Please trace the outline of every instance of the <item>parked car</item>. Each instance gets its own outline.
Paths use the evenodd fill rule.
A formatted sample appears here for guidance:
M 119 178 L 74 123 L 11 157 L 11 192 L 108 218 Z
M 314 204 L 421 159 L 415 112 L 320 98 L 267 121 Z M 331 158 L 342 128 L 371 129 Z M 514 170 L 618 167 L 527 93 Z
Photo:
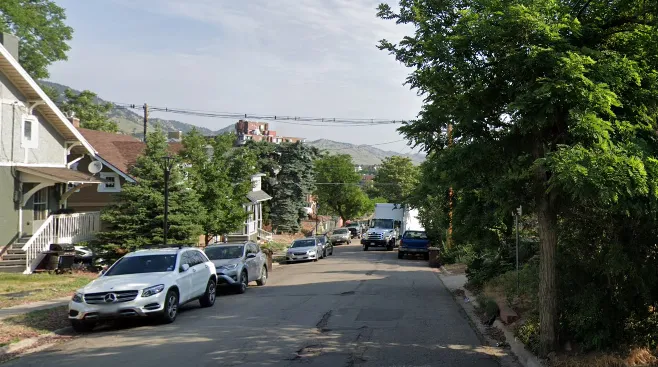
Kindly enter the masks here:
M 234 287 L 238 293 L 245 293 L 249 282 L 254 281 L 260 286 L 266 285 L 268 274 L 266 256 L 257 244 L 252 242 L 240 242 L 238 243 L 224 243 L 212 245 L 205 248 L 205 253 L 215 266 L 217 270 L 218 285 L 228 285 Z
M 321 257 L 323 258 L 328 256 L 333 255 L 333 245 L 330 240 L 329 242 L 329 238 L 328 236 L 323 234 L 315 237 L 317 240 L 321 248 Z
M 361 236 L 363 232 L 363 227 L 360 223 L 356 222 L 354 222 L 347 225 L 347 229 L 349 230 L 351 234 L 351 238 L 361 238 Z
M 424 259 L 429 259 L 429 253 L 430 241 L 427 236 L 426 232 L 421 230 L 407 230 L 403 235 L 399 245 L 398 254 L 398 258 L 401 259 L 403 258 L 405 254 L 421 254 L 426 258 Z
M 317 261 L 321 254 L 320 252 L 319 241 L 314 237 L 310 238 L 300 239 L 293 241 L 287 251 L 286 255 L 286 259 L 287 263 L 290 263 L 298 261 Z
M 330 240 L 334 245 L 347 244 L 351 244 L 351 234 L 348 228 L 339 228 L 335 230 L 331 233 Z
M 157 316 L 165 323 L 175 322 L 180 306 L 194 300 L 199 300 L 202 307 L 214 306 L 216 294 L 216 273 L 214 264 L 200 250 L 189 248 L 172 249 L 142 250 L 127 254 L 117 261 L 97 278 L 82 288 L 76 291 L 69 303 L 69 316 L 73 329 L 80 332 L 91 331 L 100 320 L 130 317 Z

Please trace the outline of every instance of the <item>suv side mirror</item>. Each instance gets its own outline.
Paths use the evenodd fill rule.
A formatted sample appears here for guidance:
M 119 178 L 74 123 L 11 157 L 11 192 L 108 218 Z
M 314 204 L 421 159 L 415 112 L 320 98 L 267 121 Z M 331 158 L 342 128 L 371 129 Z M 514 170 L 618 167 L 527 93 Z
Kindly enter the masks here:
M 247 259 L 251 258 L 255 258 L 256 256 L 257 255 L 253 253 L 249 253 L 248 255 L 247 253 Z
M 182 264 L 180 268 L 181 272 L 185 272 L 189 270 L 190 266 L 187 264 Z

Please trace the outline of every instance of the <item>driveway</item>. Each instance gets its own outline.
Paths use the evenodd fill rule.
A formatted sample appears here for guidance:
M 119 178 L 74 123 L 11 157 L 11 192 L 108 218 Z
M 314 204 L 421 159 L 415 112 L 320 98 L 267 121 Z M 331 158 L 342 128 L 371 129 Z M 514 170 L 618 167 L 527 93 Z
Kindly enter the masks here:
M 105 327 L 91 334 L 41 352 L 9 362 L 7 366 L 92 366 L 96 367 L 137 366 L 144 367 L 155 366 L 402 366 L 498 366 L 496 359 L 490 355 L 491 349 L 482 346 L 463 314 L 434 272 L 421 260 L 397 259 L 396 252 L 374 251 L 363 252 L 358 245 L 336 247 L 334 255 L 318 262 L 283 265 L 276 268 L 265 287 L 251 286 L 243 296 L 221 291 L 214 308 L 202 309 L 195 303 L 185 307 L 174 324 L 164 325 L 141 321 L 137 324 Z

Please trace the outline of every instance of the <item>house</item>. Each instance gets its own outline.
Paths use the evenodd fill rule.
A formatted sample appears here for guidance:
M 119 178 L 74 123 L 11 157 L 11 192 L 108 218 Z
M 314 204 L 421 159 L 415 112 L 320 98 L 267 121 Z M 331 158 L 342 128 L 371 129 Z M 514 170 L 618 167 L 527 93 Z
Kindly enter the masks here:
M 97 155 L 93 148 L 20 65 L 18 61 L 18 41 L 14 36 L 3 34 L 0 49 L 0 271 L 29 273 L 35 270 L 44 257 L 43 253 L 54 243 L 71 244 L 92 239 L 99 228 L 100 212 L 88 211 L 72 214 L 57 214 L 76 194 L 77 189 L 96 186 L 105 182 L 100 176 L 71 169 L 68 164 L 69 155 L 83 152 L 93 158 Z
M 266 141 L 272 143 L 279 144 L 283 142 L 293 143 L 300 142 L 305 142 L 305 139 L 292 137 L 277 136 L 276 131 L 270 129 L 269 123 L 247 121 L 245 120 L 239 120 L 235 125 L 237 140 L 237 145 L 244 145 L 248 140 L 257 141 Z
M 272 237 L 272 233 L 263 230 L 263 210 L 262 212 L 263 203 L 273 198 L 263 191 L 261 186 L 263 174 L 256 174 L 251 177 L 252 185 L 252 189 L 247 195 L 248 200 L 243 206 L 244 208 L 249 214 L 241 231 L 229 234 L 227 237 L 229 241 L 255 240 L 260 239 L 270 240 Z

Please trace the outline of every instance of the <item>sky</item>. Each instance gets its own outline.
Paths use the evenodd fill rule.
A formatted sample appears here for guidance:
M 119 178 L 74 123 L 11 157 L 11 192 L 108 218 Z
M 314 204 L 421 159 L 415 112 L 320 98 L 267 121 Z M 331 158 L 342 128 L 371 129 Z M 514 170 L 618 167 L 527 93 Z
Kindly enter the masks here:
M 57 62 L 50 67 L 50 80 L 80 90 L 89 89 L 104 99 L 114 102 L 209 111 L 272 115 L 408 120 L 417 117 L 423 99 L 403 83 L 410 70 L 401 65 L 387 52 L 376 49 L 377 42 L 383 38 L 396 42 L 414 32 L 412 28 L 376 18 L 377 0 L 250 0 L 246 1 L 224 0 L 55 0 L 58 5 L 66 9 L 67 22 L 74 30 L 67 61 Z M 333 127 L 303 126 L 275 122 L 270 125 L 280 135 L 300 137 L 312 140 L 323 138 L 357 144 L 375 144 L 398 141 L 376 147 L 407 154 L 411 150 L 393 125 L 354 127 Z M 173 119 L 217 130 L 236 122 L 232 120 L 154 113 L 154 117 Z

